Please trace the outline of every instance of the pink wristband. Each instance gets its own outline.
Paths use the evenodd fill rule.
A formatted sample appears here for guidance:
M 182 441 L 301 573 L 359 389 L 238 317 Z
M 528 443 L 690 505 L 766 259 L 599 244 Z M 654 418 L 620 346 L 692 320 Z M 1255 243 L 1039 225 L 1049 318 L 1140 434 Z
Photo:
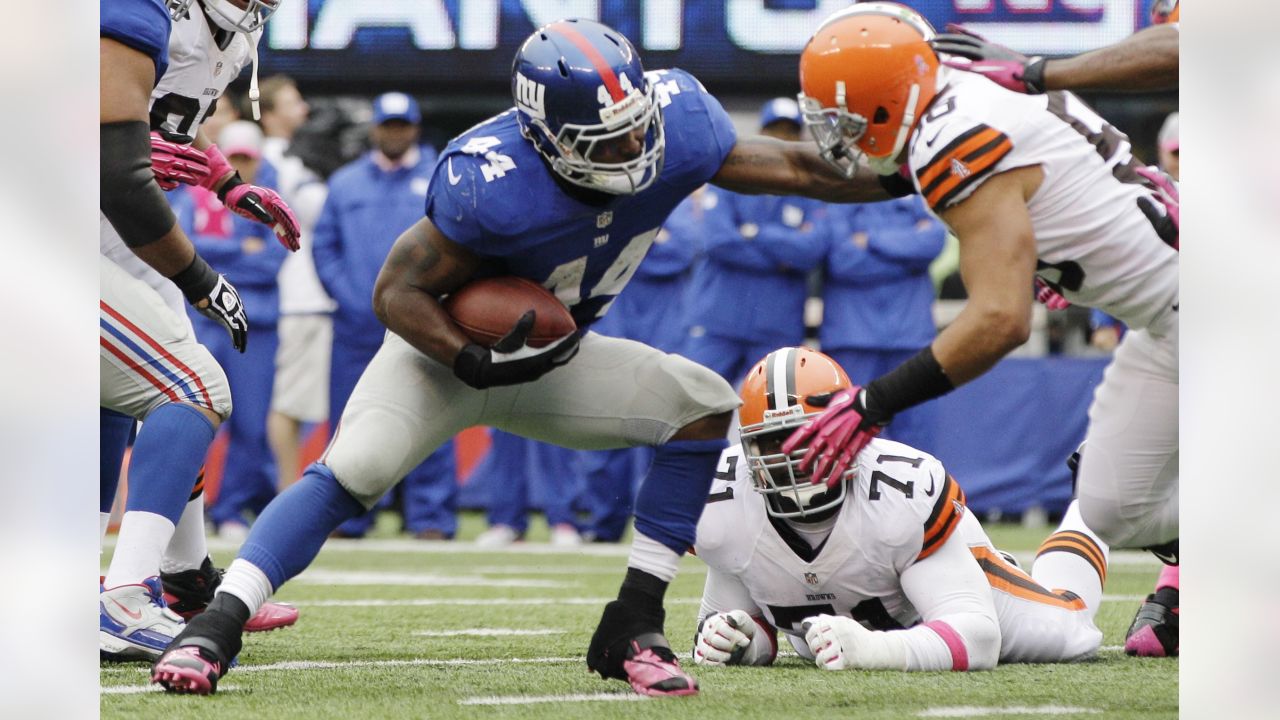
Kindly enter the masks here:
M 218 185 L 229 175 L 236 171 L 227 160 L 215 143 L 204 150 L 210 169 L 210 173 L 202 184 L 206 189 L 216 192 Z

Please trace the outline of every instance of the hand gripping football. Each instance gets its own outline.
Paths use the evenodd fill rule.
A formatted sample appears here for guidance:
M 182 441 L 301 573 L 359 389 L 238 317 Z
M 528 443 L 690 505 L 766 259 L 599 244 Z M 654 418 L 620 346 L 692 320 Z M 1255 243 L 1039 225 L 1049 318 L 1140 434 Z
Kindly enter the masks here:
M 502 276 L 473 280 L 446 297 L 442 305 L 462 331 L 475 342 L 485 347 L 490 347 L 513 329 L 522 316 L 531 309 L 537 314 L 533 329 L 527 341 L 530 347 L 544 347 L 576 330 L 576 323 L 566 307 L 549 291 L 540 285 L 527 279 L 513 276 Z

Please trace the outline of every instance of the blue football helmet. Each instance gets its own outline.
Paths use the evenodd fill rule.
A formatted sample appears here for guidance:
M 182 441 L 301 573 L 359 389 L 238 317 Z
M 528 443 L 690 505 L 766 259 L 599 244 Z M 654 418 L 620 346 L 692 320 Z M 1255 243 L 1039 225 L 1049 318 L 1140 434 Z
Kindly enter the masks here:
M 653 86 L 647 80 L 637 51 L 623 35 L 600 23 L 582 18 L 554 22 L 535 31 L 520 47 L 513 62 L 512 91 L 522 132 L 536 147 L 556 173 L 570 183 L 611 194 L 636 194 L 650 186 L 661 173 L 665 146 L 662 117 Z M 597 157 L 614 143 L 642 136 L 643 142 L 639 156 L 615 162 L 602 161 Z

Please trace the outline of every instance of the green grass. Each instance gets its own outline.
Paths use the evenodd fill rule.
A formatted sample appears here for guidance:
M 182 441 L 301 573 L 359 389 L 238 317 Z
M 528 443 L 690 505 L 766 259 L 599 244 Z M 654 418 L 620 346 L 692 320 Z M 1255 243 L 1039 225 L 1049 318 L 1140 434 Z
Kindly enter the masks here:
M 782 657 L 773 668 L 696 668 L 703 693 L 693 698 L 635 702 L 595 700 L 495 705 L 464 704 L 470 699 L 607 694 L 617 699 L 635 699 L 623 683 L 587 674 L 582 657 L 604 601 L 615 593 L 625 565 L 625 545 L 610 555 L 538 552 L 547 530 L 536 525 L 524 550 L 478 553 L 465 544 L 433 544 L 404 540 L 390 549 L 366 550 L 356 541 L 328 544 L 308 574 L 285 586 L 276 599 L 298 603 L 303 613 L 296 627 L 247 637 L 238 668 L 226 675 L 216 696 L 202 698 L 146 692 L 123 694 L 117 688 L 144 689 L 148 679 L 145 665 L 102 665 L 101 718 L 163 717 L 274 720 L 340 718 L 663 718 L 769 718 L 811 717 L 908 718 L 930 707 L 1075 707 L 1091 711 L 1056 718 L 1177 718 L 1178 661 L 1127 658 L 1119 649 L 1104 649 L 1096 661 L 1070 665 L 1009 665 L 984 673 L 823 672 L 797 657 Z M 688 657 L 705 570 L 696 558 L 687 558 L 668 595 L 667 633 L 681 657 Z M 1107 596 L 1136 596 L 1148 593 L 1158 567 L 1131 553 L 1138 563 L 1113 563 L 1108 576 Z M 1119 646 L 1137 604 L 1135 599 L 1105 600 L 1097 621 L 1105 634 L 1104 646 Z M 1027 560 L 1047 531 L 996 525 L 988 528 L 996 544 Z M 328 584 L 355 573 L 396 574 L 391 580 L 429 579 L 423 584 Z M 503 628 L 547 633 L 498 637 L 417 635 L 478 628 Z M 315 602 L 354 600 L 439 601 L 448 604 L 333 606 Z M 459 537 L 472 539 L 484 526 L 478 516 L 466 515 Z M 398 538 L 394 522 L 384 517 L 374 537 Z M 234 553 L 225 546 L 214 551 L 216 561 L 228 564 Z M 262 667 L 294 662 L 312 664 L 304 667 Z

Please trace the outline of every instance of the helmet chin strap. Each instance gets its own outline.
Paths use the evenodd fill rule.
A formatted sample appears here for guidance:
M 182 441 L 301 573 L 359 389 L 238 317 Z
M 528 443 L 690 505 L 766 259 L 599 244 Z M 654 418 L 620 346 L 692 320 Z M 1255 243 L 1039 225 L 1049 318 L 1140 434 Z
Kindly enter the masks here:
M 261 121 L 261 113 L 259 100 L 260 96 L 258 82 L 258 72 L 259 68 L 258 55 L 258 43 L 261 38 L 261 32 L 256 39 L 250 33 L 247 39 L 250 43 L 251 53 L 251 78 L 248 96 L 251 104 L 252 116 L 255 121 Z

